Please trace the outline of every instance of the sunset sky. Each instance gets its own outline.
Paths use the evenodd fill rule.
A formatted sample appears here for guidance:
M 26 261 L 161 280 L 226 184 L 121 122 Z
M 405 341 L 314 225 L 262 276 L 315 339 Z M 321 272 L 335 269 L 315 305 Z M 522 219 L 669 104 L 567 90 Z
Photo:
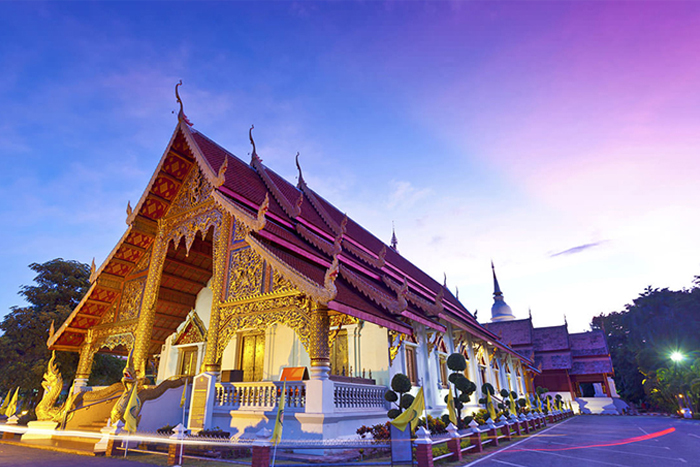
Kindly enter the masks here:
M 594 315 L 620 310 L 647 287 L 688 288 L 700 270 L 700 2 L 314 2 L 256 2 L 0 2 L 0 155 L 3 169 L 0 173 L 0 317 L 22 301 L 17 292 L 35 276 L 26 265 L 59 257 L 100 264 L 124 232 L 127 201 L 138 201 L 176 126 L 174 84 L 181 78 L 185 111 L 196 128 L 248 162 L 248 128 L 254 122 L 257 150 L 267 166 L 295 182 L 294 154 L 299 150 L 305 178 L 310 186 L 388 244 L 393 220 L 402 254 L 441 282 L 445 272 L 448 286 L 481 321 L 488 320 L 493 302 L 490 261 L 494 260 L 505 299 L 520 319 L 532 312 L 535 326 L 563 324 L 565 314 L 571 331 L 585 331 Z

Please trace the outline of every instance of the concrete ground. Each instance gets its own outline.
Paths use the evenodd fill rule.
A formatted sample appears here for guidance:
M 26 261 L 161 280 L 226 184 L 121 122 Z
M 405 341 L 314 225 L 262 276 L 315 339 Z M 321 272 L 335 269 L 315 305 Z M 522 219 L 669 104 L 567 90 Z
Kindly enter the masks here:
M 83 466 L 96 467 L 137 467 L 152 466 L 144 463 L 125 460 L 119 458 L 91 457 L 86 456 L 22 446 L 15 444 L 9 444 L 0 442 L 0 466 L 25 467 L 25 466 L 58 467 L 79 467 Z
M 577 416 L 555 425 L 538 433 L 465 465 L 483 467 L 547 467 L 551 466 L 586 467 L 611 466 L 615 467 L 680 466 L 700 466 L 700 422 L 696 421 L 662 417 L 628 416 Z

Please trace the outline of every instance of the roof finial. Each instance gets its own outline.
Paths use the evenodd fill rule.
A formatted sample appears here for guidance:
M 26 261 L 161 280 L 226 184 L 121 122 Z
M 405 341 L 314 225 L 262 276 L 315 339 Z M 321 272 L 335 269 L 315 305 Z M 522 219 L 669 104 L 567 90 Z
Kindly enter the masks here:
M 176 84 L 175 89 L 176 101 L 179 103 L 180 107 L 178 115 L 178 120 L 181 120 L 185 122 L 188 126 L 192 126 L 192 124 L 189 120 L 184 113 L 184 107 L 183 102 L 179 94 L 179 90 L 178 89 L 182 84 L 182 80 L 178 80 L 180 81 Z
M 397 245 L 398 245 L 398 241 L 396 237 L 394 221 L 392 221 L 392 229 L 391 248 L 394 250 L 398 252 Z
M 491 259 L 491 264 L 493 276 L 494 286 L 494 291 L 493 295 L 496 296 L 501 296 L 503 295 L 500 289 L 500 288 L 496 275 L 495 271 L 495 267 L 493 262 Z
M 447 279 L 446 272 L 442 273 L 444 274 L 444 278 L 443 285 L 444 288 L 447 288 Z
M 529 306 L 528 311 L 530 321 L 532 318 L 531 308 Z
M 458 301 L 459 299 L 459 290 L 457 286 L 456 287 L 456 295 L 455 297 Z
M 297 168 L 299 173 L 298 178 L 297 188 L 301 189 L 301 187 L 305 185 L 305 179 L 304 181 L 302 170 L 300 166 L 299 159 L 299 152 L 297 152 L 296 157 L 295 159 Z
M 252 130 L 254 129 L 254 125 L 252 124 L 250 129 L 249 130 L 249 136 L 250 142 L 253 147 L 252 155 L 252 159 L 250 160 L 257 159 L 255 158 L 260 159 L 256 151 L 256 147 L 252 134 Z
M 564 314 L 564 324 L 568 326 L 568 324 L 566 314 Z

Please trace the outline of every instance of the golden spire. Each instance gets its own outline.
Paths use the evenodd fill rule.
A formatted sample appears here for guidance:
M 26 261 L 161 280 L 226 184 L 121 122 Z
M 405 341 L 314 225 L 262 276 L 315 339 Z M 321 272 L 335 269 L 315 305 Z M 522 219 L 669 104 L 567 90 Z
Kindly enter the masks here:
M 192 126 L 192 124 L 186 116 L 184 112 L 184 109 L 183 102 L 179 94 L 179 90 L 178 89 L 182 84 L 182 80 L 178 80 L 180 81 L 176 84 L 175 89 L 176 101 L 179 103 L 180 107 L 178 115 L 178 120 L 180 121 L 184 121 L 188 126 Z
M 126 211 L 128 217 L 132 215 L 133 209 L 130 204 L 130 199 L 127 204 Z
M 252 135 L 252 130 L 254 129 L 254 125 L 251 125 L 251 127 L 249 130 L 249 136 L 250 142 L 253 147 L 253 150 L 251 156 L 251 163 L 252 165 L 252 160 L 257 159 L 261 161 L 262 161 L 257 154 L 256 150 L 256 146 Z

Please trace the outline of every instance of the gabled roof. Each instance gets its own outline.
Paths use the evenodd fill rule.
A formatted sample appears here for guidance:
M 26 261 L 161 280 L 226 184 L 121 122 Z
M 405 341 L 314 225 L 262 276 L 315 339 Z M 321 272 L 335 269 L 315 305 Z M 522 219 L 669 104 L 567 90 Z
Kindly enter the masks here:
M 364 319 L 401 332 L 411 333 L 410 320 L 416 321 L 436 330 L 446 331 L 442 320 L 506 347 L 497 337 L 479 324 L 469 312 L 447 289 L 362 227 L 306 185 L 300 170 L 299 186 L 292 185 L 263 164 L 256 152 L 252 136 L 253 152 L 251 163 L 245 163 L 201 133 L 193 129 L 181 118 L 146 190 L 127 218 L 127 232 L 93 277 L 93 285 L 85 298 L 55 335 L 50 338 L 49 345 L 67 350 L 77 350 L 89 328 L 99 325 L 108 308 L 117 309 L 126 282 L 145 274 L 138 267 L 156 235 L 156 222 L 165 216 L 191 170 L 196 166 L 214 188 L 213 197 L 219 206 L 238 216 L 249 216 L 252 221 L 265 202 L 269 202 L 263 228 L 248 235 L 252 249 L 265 254 L 270 261 L 295 273 L 294 280 L 309 287 L 325 288 L 330 265 L 336 260 L 339 264 L 334 297 L 327 303 L 330 309 Z M 207 255 L 201 254 L 202 264 L 194 264 L 190 258 L 172 258 L 173 263 L 184 269 L 180 274 L 192 280 L 193 288 L 180 296 L 175 289 L 167 301 L 177 308 L 163 313 L 167 318 L 157 322 L 152 347 L 154 351 L 180 324 L 194 304 L 191 296 L 196 294 L 198 284 L 206 284 Z M 90 322 L 84 321 L 88 306 L 92 301 L 103 307 Z M 113 295 L 105 298 L 102 284 L 108 284 Z M 203 239 L 202 249 L 211 248 Z

